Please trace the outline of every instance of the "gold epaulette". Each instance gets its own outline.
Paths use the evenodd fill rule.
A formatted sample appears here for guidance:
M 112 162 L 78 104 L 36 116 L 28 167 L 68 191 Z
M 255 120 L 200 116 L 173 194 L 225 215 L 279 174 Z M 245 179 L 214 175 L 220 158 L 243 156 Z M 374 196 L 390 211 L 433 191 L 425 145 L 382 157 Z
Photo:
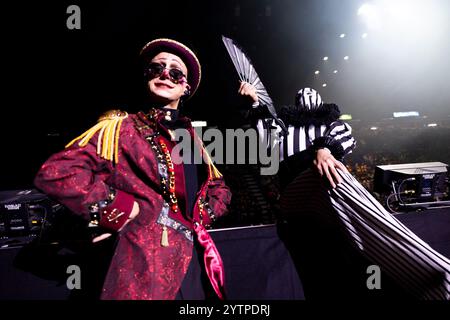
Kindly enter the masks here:
M 80 140 L 77 144 L 81 147 L 86 146 L 91 138 L 99 131 L 97 146 L 97 154 L 103 158 L 112 161 L 117 164 L 118 162 L 118 152 L 120 128 L 123 120 L 128 117 L 128 113 L 120 110 L 111 110 L 104 113 L 99 119 L 97 124 L 76 138 L 66 145 L 66 148 L 70 146 L 78 140 Z

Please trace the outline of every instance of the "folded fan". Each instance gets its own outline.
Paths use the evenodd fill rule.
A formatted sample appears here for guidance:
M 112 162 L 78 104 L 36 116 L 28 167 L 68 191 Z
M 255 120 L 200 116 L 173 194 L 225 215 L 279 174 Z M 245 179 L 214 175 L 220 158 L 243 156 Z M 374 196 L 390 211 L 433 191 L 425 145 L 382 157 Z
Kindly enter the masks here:
M 244 53 L 241 47 L 233 40 L 222 35 L 222 39 L 224 44 L 237 71 L 241 81 L 247 82 L 253 85 L 256 89 L 256 93 L 261 104 L 267 106 L 267 108 L 272 117 L 285 133 L 287 133 L 287 130 L 284 124 L 278 117 L 276 111 L 274 107 L 273 102 L 264 86 L 259 77 L 248 56 Z

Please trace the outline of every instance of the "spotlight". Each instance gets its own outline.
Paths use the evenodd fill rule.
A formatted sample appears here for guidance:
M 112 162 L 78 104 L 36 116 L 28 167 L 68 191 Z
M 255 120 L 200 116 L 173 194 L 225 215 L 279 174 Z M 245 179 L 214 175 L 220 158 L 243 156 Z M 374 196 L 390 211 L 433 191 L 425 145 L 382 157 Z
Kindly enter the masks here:
M 339 37 L 342 38 L 344 38 L 346 35 L 347 34 L 341 33 Z
M 317 75 L 320 73 L 319 69 L 318 71 L 317 69 L 314 73 Z
M 364 21 L 368 28 L 372 30 L 375 29 L 379 29 L 381 25 L 380 20 L 380 16 L 378 8 L 373 5 L 367 3 L 363 5 L 358 9 L 357 13 Z
M 328 56 L 324 56 L 323 59 L 325 61 L 329 60 L 328 59 Z
M 362 16 L 366 16 L 373 15 L 376 10 L 375 10 L 374 6 L 367 3 L 365 3 L 358 9 L 357 14 Z
M 323 82 L 322 87 L 326 87 L 327 85 L 328 84 L 324 83 Z
M 344 56 L 344 60 L 349 60 L 349 56 Z

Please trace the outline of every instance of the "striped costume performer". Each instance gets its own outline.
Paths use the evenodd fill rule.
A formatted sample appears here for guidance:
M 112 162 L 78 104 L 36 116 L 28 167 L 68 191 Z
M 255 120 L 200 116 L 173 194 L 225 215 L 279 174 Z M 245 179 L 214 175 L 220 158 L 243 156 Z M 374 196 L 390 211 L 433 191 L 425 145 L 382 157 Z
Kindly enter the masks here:
M 289 134 L 279 139 L 280 157 L 280 176 L 283 188 L 280 200 L 282 215 L 286 217 L 319 216 L 325 221 L 332 221 L 333 228 L 339 228 L 353 247 L 371 263 L 376 265 L 409 295 L 419 299 L 434 300 L 450 300 L 450 260 L 434 250 L 387 211 L 376 200 L 351 174 L 337 170 L 343 181 L 333 190 L 316 170 L 311 168 L 316 149 L 328 148 L 336 159 L 341 159 L 355 147 L 355 141 L 351 134 L 351 129 L 349 125 L 338 120 L 339 111 L 322 102 L 319 94 L 314 89 L 306 88 L 299 91 L 296 97 L 296 108 L 286 108 L 280 112 L 280 117 L 288 127 Z M 256 124 L 260 138 L 267 142 L 267 130 L 276 126 L 273 120 L 259 119 Z M 281 128 L 276 128 L 277 132 L 281 132 Z

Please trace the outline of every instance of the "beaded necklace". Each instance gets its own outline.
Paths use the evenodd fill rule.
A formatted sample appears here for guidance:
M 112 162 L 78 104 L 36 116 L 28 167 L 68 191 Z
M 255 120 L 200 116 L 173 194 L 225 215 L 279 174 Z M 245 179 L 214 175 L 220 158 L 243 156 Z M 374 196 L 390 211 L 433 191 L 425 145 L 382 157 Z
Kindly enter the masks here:
M 158 142 L 164 155 L 167 167 L 169 180 L 168 183 L 168 190 L 170 202 L 171 209 L 176 213 L 178 212 L 178 203 L 175 192 L 176 191 L 175 186 L 175 172 L 169 149 L 167 147 L 162 138 L 161 137 L 158 141 Z M 167 193 L 166 181 L 163 177 L 161 181 L 165 188 L 164 188 Z

